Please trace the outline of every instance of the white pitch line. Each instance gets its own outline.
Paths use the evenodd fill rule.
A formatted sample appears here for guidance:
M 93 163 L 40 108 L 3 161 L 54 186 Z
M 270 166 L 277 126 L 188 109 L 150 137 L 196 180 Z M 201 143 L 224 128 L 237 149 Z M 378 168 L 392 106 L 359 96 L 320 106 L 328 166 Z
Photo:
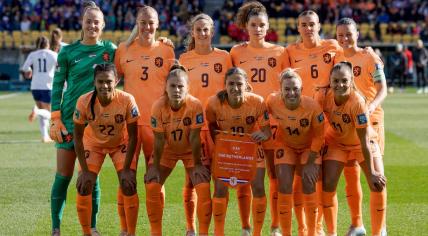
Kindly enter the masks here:
M 0 144 L 16 144 L 31 143 L 40 143 L 42 144 L 41 140 L 0 140 Z
M 0 99 L 5 99 L 17 96 L 18 95 L 20 94 L 18 93 L 12 93 L 10 94 L 0 95 Z

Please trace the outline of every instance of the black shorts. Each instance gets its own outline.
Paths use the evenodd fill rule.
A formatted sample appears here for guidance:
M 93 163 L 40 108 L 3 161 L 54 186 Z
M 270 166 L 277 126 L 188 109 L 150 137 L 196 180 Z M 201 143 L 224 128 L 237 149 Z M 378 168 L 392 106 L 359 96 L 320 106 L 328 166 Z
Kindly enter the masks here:
M 50 103 L 51 101 L 51 90 L 31 90 L 32 92 L 33 97 L 35 101 L 43 102 L 46 103 Z

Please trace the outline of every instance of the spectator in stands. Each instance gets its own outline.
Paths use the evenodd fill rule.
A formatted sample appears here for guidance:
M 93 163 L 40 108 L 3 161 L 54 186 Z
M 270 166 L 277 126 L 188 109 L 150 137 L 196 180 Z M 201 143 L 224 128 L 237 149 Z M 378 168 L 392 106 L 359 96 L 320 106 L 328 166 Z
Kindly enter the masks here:
M 388 90 L 388 92 L 393 93 L 394 91 L 395 81 L 398 77 L 398 86 L 400 90 L 400 92 L 403 92 L 405 85 L 405 76 L 407 68 L 407 58 L 403 51 L 403 45 L 401 44 L 397 44 L 395 53 L 390 56 L 389 58 L 390 76 L 389 74 L 390 80 L 390 84 Z
M 415 63 L 416 67 L 417 87 L 417 94 L 428 93 L 427 79 L 426 76 L 426 69 L 428 61 L 428 51 L 424 46 L 422 40 L 418 40 L 416 44 L 416 46 L 413 51 L 413 59 Z
M 414 73 L 413 57 L 412 52 L 409 50 L 407 45 L 404 45 L 404 49 L 403 51 L 405 55 L 407 60 L 406 69 L 405 77 L 405 81 L 409 80 L 413 81 L 414 75 L 413 71 Z

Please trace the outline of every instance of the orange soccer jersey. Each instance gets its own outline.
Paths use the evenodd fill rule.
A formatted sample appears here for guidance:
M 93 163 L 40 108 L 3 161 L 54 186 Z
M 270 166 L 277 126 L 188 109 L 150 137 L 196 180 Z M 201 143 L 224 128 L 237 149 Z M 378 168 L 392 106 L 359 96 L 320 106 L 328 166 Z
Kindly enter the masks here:
M 384 65 L 382 61 L 376 53 L 375 53 L 371 47 L 363 49 L 359 49 L 357 53 L 350 57 L 346 57 L 341 51 L 336 57 L 336 62 L 344 61 L 348 61 L 352 63 L 353 67 L 354 80 L 357 88 L 365 97 L 369 103 L 375 99 L 377 92 L 375 85 L 376 79 L 374 76 L 377 70 L 383 70 Z M 370 116 L 371 122 L 383 123 L 383 110 L 379 105 L 374 112 Z
M 230 106 L 227 101 L 221 102 L 217 96 L 213 96 L 209 98 L 206 110 L 207 122 L 216 122 L 222 131 L 245 133 L 251 133 L 257 128 L 256 124 L 260 127 L 269 125 L 269 118 L 266 106 L 262 97 L 252 93 L 246 93 L 243 104 L 238 108 L 235 109 Z
M 227 70 L 232 67 L 231 59 L 229 53 L 226 51 L 215 48 L 212 52 L 206 55 L 197 54 L 194 50 L 181 54 L 179 60 L 182 65 L 186 67 L 189 78 L 189 93 L 193 96 L 200 100 L 204 106 L 209 97 L 215 94 L 224 87 L 224 78 Z
M 265 48 L 256 48 L 252 47 L 248 44 L 241 44 L 233 47 L 230 52 L 234 66 L 239 67 L 245 70 L 247 74 L 249 82 L 253 88 L 253 92 L 261 96 L 265 99 L 267 98 L 269 94 L 275 91 L 279 91 L 280 86 L 279 81 L 279 76 L 283 69 L 289 67 L 288 60 L 284 47 L 272 44 Z
M 303 89 L 302 94 L 308 96 L 313 97 L 316 88 L 321 87 L 327 87 L 329 84 L 329 80 L 330 72 L 334 64 L 336 53 L 341 50 L 341 49 L 336 40 L 321 40 L 321 45 L 314 48 L 308 49 L 304 47 L 303 43 L 296 43 L 288 45 L 286 49 L 289 57 L 289 62 L 291 67 L 296 69 L 296 72 L 301 76 L 303 84 Z
M 335 104 L 333 91 L 329 90 L 324 100 L 323 105 L 324 113 L 325 113 L 330 124 L 327 129 L 326 134 L 326 142 L 329 146 L 331 144 L 339 147 L 345 150 L 358 150 L 362 148 L 356 130 L 358 128 L 362 128 L 369 127 L 369 118 L 364 99 L 356 92 L 352 92 L 348 100 L 343 104 L 339 106 Z
M 281 129 L 283 137 L 278 141 L 285 143 L 285 145 L 294 149 L 305 149 L 309 148 L 313 151 L 318 153 L 320 150 L 324 142 L 324 118 L 322 110 L 316 101 L 311 98 L 306 96 L 302 96 L 300 106 L 294 110 L 290 110 L 286 108 L 283 99 L 279 93 L 272 93 L 267 100 L 267 106 L 272 118 L 277 121 Z
M 154 132 L 165 133 L 166 143 L 164 149 L 171 151 L 177 154 L 184 154 L 192 152 L 191 145 L 189 142 L 189 134 L 192 129 L 201 128 L 204 124 L 203 111 L 202 106 L 199 100 L 190 95 L 188 95 L 183 106 L 177 111 L 172 110 L 167 100 L 167 96 L 163 96 L 154 103 L 152 107 L 151 126 Z
M 112 148 L 126 143 L 128 138 L 127 133 L 127 124 L 129 124 L 137 121 L 139 117 L 139 111 L 134 99 L 130 94 L 119 90 L 115 90 L 115 94 L 111 103 L 106 106 L 102 106 L 96 97 L 94 107 L 95 120 L 93 117 L 90 106 L 90 102 L 93 92 L 90 92 L 83 95 L 78 99 L 73 118 L 74 122 L 80 124 L 88 124 L 85 129 L 83 140 L 85 146 L 89 146 L 107 148 Z
M 139 108 L 141 116 L 137 124 L 149 126 L 150 124 L 150 111 L 148 110 L 157 99 L 163 95 L 166 83 L 166 78 L 168 74 L 175 57 L 173 49 L 171 47 L 159 42 L 155 42 L 154 46 L 145 48 L 140 45 L 138 39 L 138 38 L 127 47 L 125 43 L 121 43 L 116 51 L 115 58 L 115 64 L 119 74 L 124 75 L 124 90 L 134 96 Z

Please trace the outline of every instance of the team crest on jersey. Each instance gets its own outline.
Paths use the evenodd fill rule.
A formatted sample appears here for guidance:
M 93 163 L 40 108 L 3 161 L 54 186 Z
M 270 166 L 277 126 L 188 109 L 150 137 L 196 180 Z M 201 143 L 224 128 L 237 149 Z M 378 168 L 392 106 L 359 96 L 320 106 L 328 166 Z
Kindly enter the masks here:
M 276 158 L 278 159 L 282 159 L 280 158 L 284 157 L 284 149 L 278 149 L 276 152 Z
M 300 125 L 301 127 L 305 127 L 309 126 L 309 120 L 305 118 L 301 119 L 300 120 Z
M 222 71 L 222 64 L 218 63 L 215 63 L 214 66 L 214 71 L 218 73 L 221 73 Z
M 268 65 L 273 68 L 274 67 L 275 67 L 277 63 L 276 64 L 276 59 L 272 57 L 268 58 Z
M 323 122 L 324 118 L 324 117 L 323 113 L 319 113 L 321 114 L 317 116 L 317 118 L 320 123 Z
M 203 115 L 204 114 L 200 113 L 196 115 L 196 124 L 202 124 L 204 121 Z
M 269 120 L 269 114 L 267 110 L 264 112 L 264 118 L 265 120 Z
M 328 53 L 326 53 L 323 55 L 323 59 L 326 64 L 329 64 L 331 61 L 331 55 Z
M 155 60 L 155 65 L 158 67 L 162 67 L 163 65 L 163 58 L 160 57 L 156 57 Z
M 358 123 L 360 125 L 362 125 L 367 124 L 368 120 L 366 114 L 364 113 L 357 115 Z
M 124 116 L 121 114 L 116 114 L 115 117 L 115 122 L 118 124 L 122 123 L 124 120 Z
M 90 155 L 90 151 L 88 150 L 84 150 L 84 155 L 85 159 L 88 159 Z
M 131 115 L 133 119 L 134 118 L 138 116 L 139 114 L 138 108 L 137 107 L 133 107 L 131 111 Z
M 192 122 L 190 117 L 185 117 L 183 120 L 183 124 L 184 126 L 188 126 L 191 125 Z
M 361 73 L 361 67 L 359 66 L 354 66 L 353 69 L 353 73 L 355 77 L 359 76 Z
M 106 62 L 110 61 L 110 54 L 109 56 L 108 52 L 104 52 L 102 56 L 103 60 Z
M 255 121 L 255 117 L 253 116 L 247 116 L 246 119 L 246 124 L 250 125 L 254 123 Z
M 157 122 L 156 118 L 152 117 L 151 118 L 151 126 L 154 128 L 158 127 L 157 126 Z
M 351 117 L 347 114 L 342 114 L 342 118 L 343 122 L 347 124 L 351 122 Z
M 74 114 L 76 119 L 80 119 L 80 113 L 78 109 L 75 109 L 75 110 Z

